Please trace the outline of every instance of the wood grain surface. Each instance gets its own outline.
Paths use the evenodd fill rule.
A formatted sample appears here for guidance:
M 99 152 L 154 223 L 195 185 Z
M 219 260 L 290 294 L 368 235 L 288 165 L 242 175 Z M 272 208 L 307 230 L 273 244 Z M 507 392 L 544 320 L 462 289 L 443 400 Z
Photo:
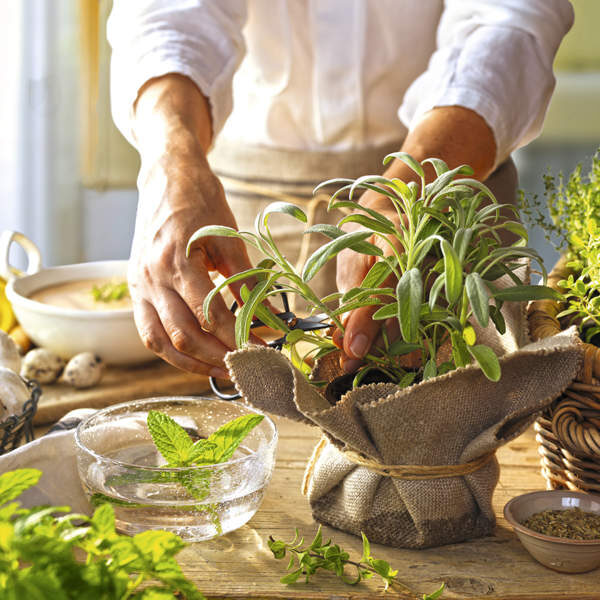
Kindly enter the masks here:
M 134 367 L 120 367 L 108 366 L 99 385 L 90 388 L 78 390 L 64 383 L 59 383 L 42 386 L 42 394 L 33 423 L 38 426 L 55 422 L 66 413 L 76 408 L 101 408 L 121 402 L 142 398 L 171 395 L 211 395 L 208 377 L 184 372 L 160 360 Z M 221 382 L 222 387 L 227 386 Z
M 315 429 L 277 418 L 279 431 L 278 458 L 273 478 L 261 508 L 246 526 L 221 538 L 191 545 L 178 557 L 183 569 L 209 599 L 266 599 L 283 598 L 313 600 L 327 600 L 385 598 L 422 598 L 422 593 L 432 593 L 444 581 L 447 587 L 442 599 L 468 598 L 507 600 L 600 600 L 600 571 L 575 575 L 559 574 L 540 565 L 529 556 L 502 517 L 502 508 L 515 495 L 544 488 L 535 441 L 531 430 L 498 452 L 502 468 L 500 481 L 494 496 L 494 505 L 498 518 L 498 524 L 493 536 L 471 542 L 424 550 L 404 550 L 372 545 L 372 555 L 388 560 L 399 572 L 399 577 L 414 593 L 410 594 L 397 591 L 383 592 L 383 586 L 372 580 L 354 587 L 345 585 L 332 574 L 322 573 L 309 584 L 299 583 L 287 586 L 279 583 L 287 562 L 274 560 L 266 544 L 269 534 L 287 540 L 293 539 L 295 526 L 308 538 L 315 534 L 317 525 L 312 518 L 307 499 L 301 495 L 300 489 L 305 463 L 318 436 Z M 362 551 L 360 539 L 328 527 L 323 532 L 358 558 Z

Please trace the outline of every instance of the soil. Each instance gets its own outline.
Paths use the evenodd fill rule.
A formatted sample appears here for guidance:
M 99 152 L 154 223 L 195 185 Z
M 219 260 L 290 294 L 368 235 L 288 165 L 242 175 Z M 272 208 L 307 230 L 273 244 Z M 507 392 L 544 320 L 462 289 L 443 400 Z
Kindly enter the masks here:
M 345 394 L 352 389 L 352 384 L 356 374 L 354 373 L 348 373 L 333 379 L 325 388 L 324 393 L 325 397 L 331 405 L 335 405 L 342 397 Z M 375 369 L 368 372 L 363 379 L 361 385 L 377 383 L 388 383 L 392 382 L 389 376 L 383 372 Z

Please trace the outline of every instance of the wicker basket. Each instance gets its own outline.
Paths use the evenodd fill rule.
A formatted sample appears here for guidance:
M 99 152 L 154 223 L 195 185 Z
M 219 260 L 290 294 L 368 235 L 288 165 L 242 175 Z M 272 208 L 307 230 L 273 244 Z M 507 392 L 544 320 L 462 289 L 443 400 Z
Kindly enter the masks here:
M 541 455 L 542 473 L 549 489 L 565 488 L 579 491 L 600 492 L 600 348 L 585 342 L 583 366 L 579 375 L 559 398 L 537 419 L 535 426 L 538 450 Z M 531 337 L 535 340 L 558 333 L 562 327 L 556 316 L 562 308 L 560 303 L 549 300 L 533 302 L 529 308 L 528 315 Z M 558 289 L 558 282 L 569 275 L 565 258 L 561 258 L 550 274 L 548 281 L 548 286 Z
M 30 391 L 30 396 L 23 406 L 22 412 L 18 415 L 14 415 L 9 417 L 0 424 L 0 455 L 19 447 L 24 436 L 26 442 L 33 440 L 33 418 L 36 412 L 39 398 L 41 394 L 41 389 L 36 381 L 26 380 L 25 382 Z

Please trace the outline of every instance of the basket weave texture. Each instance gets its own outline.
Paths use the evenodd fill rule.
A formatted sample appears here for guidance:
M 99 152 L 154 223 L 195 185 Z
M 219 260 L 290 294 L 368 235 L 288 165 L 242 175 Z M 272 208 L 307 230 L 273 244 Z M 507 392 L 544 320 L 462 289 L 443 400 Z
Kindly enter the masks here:
M 584 357 L 582 369 L 576 378 L 569 386 L 542 414 L 535 423 L 536 437 L 542 465 L 542 473 L 549 489 L 566 489 L 588 492 L 600 492 L 600 348 L 584 342 Z M 532 302 L 527 313 L 532 340 L 538 340 L 558 333 L 564 325 L 556 318 L 563 307 L 561 303 L 550 300 Z M 567 278 L 570 272 L 566 265 L 567 261 L 563 256 L 548 277 L 548 285 L 559 291 L 559 281 Z
M 30 392 L 30 397 L 24 404 L 21 413 L 17 415 L 13 415 L 0 423 L 0 455 L 15 449 L 20 445 L 23 438 L 25 442 L 32 441 L 34 436 L 33 429 L 33 419 L 36 412 L 41 392 L 40 386 L 34 380 L 26 380 L 25 382 Z

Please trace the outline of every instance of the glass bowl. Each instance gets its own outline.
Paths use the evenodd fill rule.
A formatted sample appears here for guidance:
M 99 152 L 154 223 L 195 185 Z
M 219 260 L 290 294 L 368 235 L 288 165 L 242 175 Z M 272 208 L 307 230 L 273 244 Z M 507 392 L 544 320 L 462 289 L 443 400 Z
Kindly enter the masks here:
M 247 414 L 261 413 L 240 403 L 200 397 L 168 397 L 138 400 L 109 407 L 95 413 L 80 423 L 76 431 L 77 461 L 79 474 L 85 492 L 93 506 L 108 501 L 114 506 L 117 530 L 132 535 L 150 529 L 160 529 L 173 532 L 188 541 L 206 540 L 237 529 L 249 521 L 260 505 L 274 468 L 277 431 L 273 421 L 267 416 L 246 436 L 229 461 L 212 465 L 175 468 L 165 468 L 166 462 L 155 447 L 146 422 L 150 409 L 166 413 L 185 429 L 194 441 L 208 436 L 228 421 Z

